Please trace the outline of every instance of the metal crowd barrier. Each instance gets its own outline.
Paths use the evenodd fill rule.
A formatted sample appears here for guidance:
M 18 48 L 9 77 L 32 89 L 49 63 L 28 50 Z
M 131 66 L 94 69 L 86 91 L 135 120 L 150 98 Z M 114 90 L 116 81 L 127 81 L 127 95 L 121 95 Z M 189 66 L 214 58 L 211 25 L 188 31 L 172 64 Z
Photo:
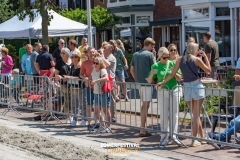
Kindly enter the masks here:
M 155 89 L 153 84 L 144 84 L 129 82 L 114 82 L 115 86 L 114 90 L 105 96 L 99 94 L 92 96 L 93 89 L 83 85 L 83 81 L 77 78 L 70 79 L 59 82 L 55 80 L 51 80 L 46 76 L 17 75 L 21 84 L 18 88 L 17 92 L 10 92 L 17 88 L 12 87 L 12 82 L 13 78 L 10 77 L 4 84 L 0 84 L 1 90 L 1 103 L 9 107 L 3 112 L 4 116 L 10 110 L 20 114 L 16 109 L 24 109 L 43 112 L 46 120 L 45 124 L 52 118 L 60 122 L 59 116 L 64 116 L 72 121 L 80 119 L 87 124 L 93 124 L 88 133 L 108 132 L 112 134 L 111 125 L 116 125 L 149 132 L 154 132 L 161 135 L 161 139 L 159 144 L 165 147 L 169 142 L 173 142 L 180 146 L 185 146 L 179 138 L 188 138 L 193 140 L 204 141 L 213 144 L 223 145 L 240 148 L 238 134 L 240 127 L 240 108 L 235 100 L 240 90 L 232 89 L 208 88 L 203 88 L 206 96 L 202 106 L 201 121 L 204 133 L 207 131 L 211 137 L 215 131 L 221 132 L 230 125 L 236 126 L 231 131 L 233 138 L 229 139 L 228 135 L 227 142 L 223 142 L 223 139 L 212 137 L 205 139 L 205 137 L 193 136 L 190 131 L 193 127 L 193 116 L 190 121 L 181 123 L 179 108 L 180 104 L 184 110 L 188 108 L 187 104 L 183 99 L 183 91 L 187 89 L 187 86 L 179 86 L 170 91 L 169 88 Z M 118 96 L 125 95 L 127 90 L 130 101 L 122 100 L 115 102 L 116 93 L 116 87 L 121 84 L 124 88 L 120 89 Z M 145 115 L 141 106 L 146 104 L 141 101 L 149 101 L 149 109 L 145 108 Z M 97 107 L 95 98 L 101 101 Z M 117 120 L 113 122 L 109 115 Z M 192 117 L 192 109 L 190 106 L 190 114 Z M 101 84 L 99 84 L 99 90 L 101 91 Z M 5 87 L 6 83 L 10 88 Z M 226 113 L 222 114 L 223 109 Z M 143 121 L 145 116 L 146 122 Z M 230 115 L 229 111 L 232 111 Z M 7 92 L 3 90 L 8 90 Z

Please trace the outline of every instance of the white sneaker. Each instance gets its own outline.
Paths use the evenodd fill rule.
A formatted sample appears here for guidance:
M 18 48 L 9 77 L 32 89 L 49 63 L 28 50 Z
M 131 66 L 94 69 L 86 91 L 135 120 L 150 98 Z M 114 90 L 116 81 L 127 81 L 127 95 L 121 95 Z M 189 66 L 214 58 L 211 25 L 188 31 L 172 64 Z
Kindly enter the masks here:
M 200 142 L 196 140 L 192 140 L 191 147 L 201 146 L 200 145 L 202 144 Z
M 79 122 L 75 120 L 72 120 L 70 124 L 72 126 L 78 126 L 79 124 Z
M 201 144 L 207 144 L 207 142 L 203 140 L 204 141 L 200 141 Z M 208 139 L 207 136 L 204 138 L 202 139 Z
M 72 123 L 70 122 L 73 121 L 73 118 L 67 118 L 66 121 L 67 125 L 68 124 Z
M 86 121 L 82 119 L 81 122 L 80 126 L 86 126 Z

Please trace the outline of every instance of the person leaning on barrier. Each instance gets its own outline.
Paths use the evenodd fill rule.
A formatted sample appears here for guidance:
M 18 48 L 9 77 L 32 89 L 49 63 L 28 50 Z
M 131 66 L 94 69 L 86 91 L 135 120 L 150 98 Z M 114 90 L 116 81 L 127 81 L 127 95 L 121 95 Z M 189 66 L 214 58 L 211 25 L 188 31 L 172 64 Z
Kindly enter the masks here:
M 12 79 L 11 79 L 9 84 L 4 84 L 4 88 L 5 92 L 4 93 L 9 96 L 8 92 L 9 93 L 10 91 L 10 95 L 11 93 L 14 99 L 15 99 L 17 103 L 20 103 L 19 97 L 18 97 L 21 90 L 22 83 L 22 79 L 19 75 L 19 69 L 13 69 L 12 75 Z
M 178 133 L 178 112 L 179 108 L 180 96 L 178 85 L 178 81 L 182 80 L 181 79 L 181 71 L 179 70 L 177 71 L 179 72 L 175 74 L 173 78 L 168 81 L 162 88 L 157 88 L 158 96 L 158 102 L 160 110 L 160 117 L 161 131 L 165 132 L 169 132 L 169 123 L 168 114 L 172 120 L 173 124 L 173 128 L 172 129 L 174 133 Z M 165 78 L 165 77 L 169 76 L 172 72 L 172 67 L 174 67 L 176 63 L 177 62 L 168 60 L 169 58 L 169 52 L 167 48 L 163 47 L 161 47 L 158 52 L 159 61 L 151 66 L 151 70 L 147 79 L 148 83 L 152 83 L 154 79 L 157 79 L 157 82 L 163 82 Z M 181 145 L 181 144 L 177 138 L 175 134 L 173 138 L 177 144 Z M 165 146 L 167 142 L 166 138 L 161 144 Z M 168 112 L 168 107 L 172 107 L 172 111 Z M 164 138 L 163 134 L 161 137 Z
M 102 57 L 96 57 L 94 60 L 94 68 L 91 75 L 92 75 L 91 84 L 94 85 L 94 91 L 93 89 L 94 95 L 94 99 L 95 107 L 94 112 L 95 118 L 99 119 L 100 117 L 100 123 L 102 123 L 102 126 L 105 127 L 105 124 L 101 122 L 103 118 L 103 114 L 102 116 L 101 111 L 102 109 L 105 115 L 105 119 L 109 122 L 111 122 L 110 102 L 110 93 L 103 93 L 102 90 L 102 83 L 108 80 L 108 75 L 104 61 Z M 110 132 L 110 124 L 108 124 L 108 128 L 100 130 L 101 133 Z
M 211 73 L 211 69 L 210 64 L 206 57 L 206 55 L 204 51 L 198 50 L 198 44 L 194 43 L 190 43 L 187 47 L 187 51 L 184 57 L 179 57 L 175 66 L 172 72 L 163 82 L 159 82 L 156 86 L 158 86 L 165 85 L 168 81 L 172 79 L 180 68 L 182 72 L 184 78 L 183 83 L 185 88 L 184 89 L 184 99 L 191 110 L 193 115 L 192 136 L 196 137 L 199 132 L 200 138 L 205 138 L 202 127 L 202 124 L 200 118 L 200 112 L 205 96 L 205 92 L 204 87 L 197 73 L 198 73 L 198 67 L 199 67 L 207 73 Z M 204 141 L 200 142 L 196 140 L 192 140 L 192 142 L 191 146 L 195 147 L 200 145 L 207 143 Z M 205 58 L 206 58 L 206 66 L 201 59 L 196 56 L 199 54 Z
M 87 108 L 87 112 L 86 110 L 87 117 L 91 117 L 91 113 L 93 108 L 94 96 L 93 91 L 93 87 L 90 83 L 89 79 L 91 78 L 91 74 L 93 69 L 93 64 L 95 56 L 95 49 L 91 47 L 89 47 L 87 51 L 88 51 L 87 56 L 88 54 L 88 59 L 82 63 L 80 72 L 80 76 L 84 81 L 86 86 L 86 90 Z M 93 125 L 91 125 L 91 121 L 89 118 L 87 121 L 87 127 L 88 131 L 92 131 L 93 127 Z
M 71 103 L 73 114 L 76 115 L 81 111 L 81 116 L 87 117 L 86 116 L 86 93 L 85 84 L 80 80 L 83 80 L 79 77 L 80 75 L 80 70 L 79 65 L 78 65 L 81 59 L 81 54 L 79 53 L 73 53 L 71 59 L 72 57 L 72 60 L 73 66 L 71 67 L 70 74 L 63 77 L 63 81 L 69 81 L 70 85 L 68 87 L 70 91 L 71 97 Z M 71 126 L 74 126 L 79 125 L 77 116 L 74 116 L 72 121 L 71 122 Z M 86 126 L 86 119 L 82 118 L 80 126 Z M 75 81 L 79 81 L 77 85 Z M 73 83 L 75 84 L 70 84 Z
M 61 55 L 62 59 L 58 61 L 55 68 L 55 72 L 56 80 L 59 81 L 60 81 L 61 87 L 61 92 L 63 93 L 64 99 L 64 107 L 63 109 L 66 114 L 70 113 L 71 109 L 70 93 L 70 89 L 68 88 L 66 79 L 64 79 L 64 76 L 69 76 L 70 74 L 71 68 L 73 67 L 72 60 L 70 58 L 70 50 L 67 48 L 62 48 L 61 53 Z M 66 123 L 71 123 L 72 119 L 73 118 L 69 117 L 66 119 Z

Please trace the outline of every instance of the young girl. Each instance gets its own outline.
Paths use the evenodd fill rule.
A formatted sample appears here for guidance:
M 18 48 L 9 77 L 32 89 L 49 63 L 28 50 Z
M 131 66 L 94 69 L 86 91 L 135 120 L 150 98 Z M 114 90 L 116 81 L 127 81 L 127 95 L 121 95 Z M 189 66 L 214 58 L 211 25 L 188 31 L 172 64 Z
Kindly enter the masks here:
M 102 58 L 100 57 L 96 57 L 93 64 L 94 66 L 94 68 L 92 72 L 92 79 L 91 84 L 94 85 L 94 91 L 93 89 L 95 105 L 94 115 L 95 113 L 95 118 L 99 119 L 99 117 L 101 109 L 102 108 L 104 113 L 106 117 L 105 117 L 110 123 L 111 118 L 110 107 L 110 97 L 109 93 L 103 93 L 102 90 L 102 86 L 103 82 L 108 80 L 108 75 L 105 64 L 104 63 Z M 105 133 L 103 132 L 108 132 L 111 130 L 108 128 L 100 131 L 100 132 Z M 103 125 L 104 128 L 105 126 L 105 124 L 101 124 Z M 109 124 L 108 127 L 110 126 Z

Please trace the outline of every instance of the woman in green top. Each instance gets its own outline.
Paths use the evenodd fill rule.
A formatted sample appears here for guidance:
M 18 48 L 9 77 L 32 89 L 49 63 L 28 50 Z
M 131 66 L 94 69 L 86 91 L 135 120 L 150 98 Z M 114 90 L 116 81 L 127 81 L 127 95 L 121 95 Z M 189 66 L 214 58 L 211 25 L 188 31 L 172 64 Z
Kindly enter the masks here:
M 160 110 L 160 117 L 161 131 L 165 132 L 169 132 L 169 123 L 168 114 L 173 121 L 173 132 L 176 133 L 178 132 L 178 114 L 180 98 L 180 94 L 177 85 L 178 87 L 178 80 L 181 80 L 181 74 L 180 69 L 178 73 L 176 73 L 175 77 L 168 81 L 165 86 L 164 86 L 160 89 L 159 87 L 157 92 L 158 98 L 158 102 Z M 159 61 L 151 66 L 151 70 L 147 79 L 148 83 L 152 83 L 154 79 L 157 79 L 157 82 L 161 82 L 164 81 L 165 77 L 166 77 L 172 73 L 172 69 L 175 65 L 175 61 L 171 61 L 167 59 L 169 59 L 169 52 L 167 48 L 163 47 L 161 47 L 158 52 Z M 180 145 L 182 144 L 178 140 L 175 135 L 173 138 L 176 143 Z M 166 145 L 167 144 L 167 140 L 166 137 L 162 143 L 162 145 Z M 173 106 L 173 110 L 168 113 L 168 107 L 171 107 L 169 106 Z M 163 137 L 165 136 L 160 136 Z

